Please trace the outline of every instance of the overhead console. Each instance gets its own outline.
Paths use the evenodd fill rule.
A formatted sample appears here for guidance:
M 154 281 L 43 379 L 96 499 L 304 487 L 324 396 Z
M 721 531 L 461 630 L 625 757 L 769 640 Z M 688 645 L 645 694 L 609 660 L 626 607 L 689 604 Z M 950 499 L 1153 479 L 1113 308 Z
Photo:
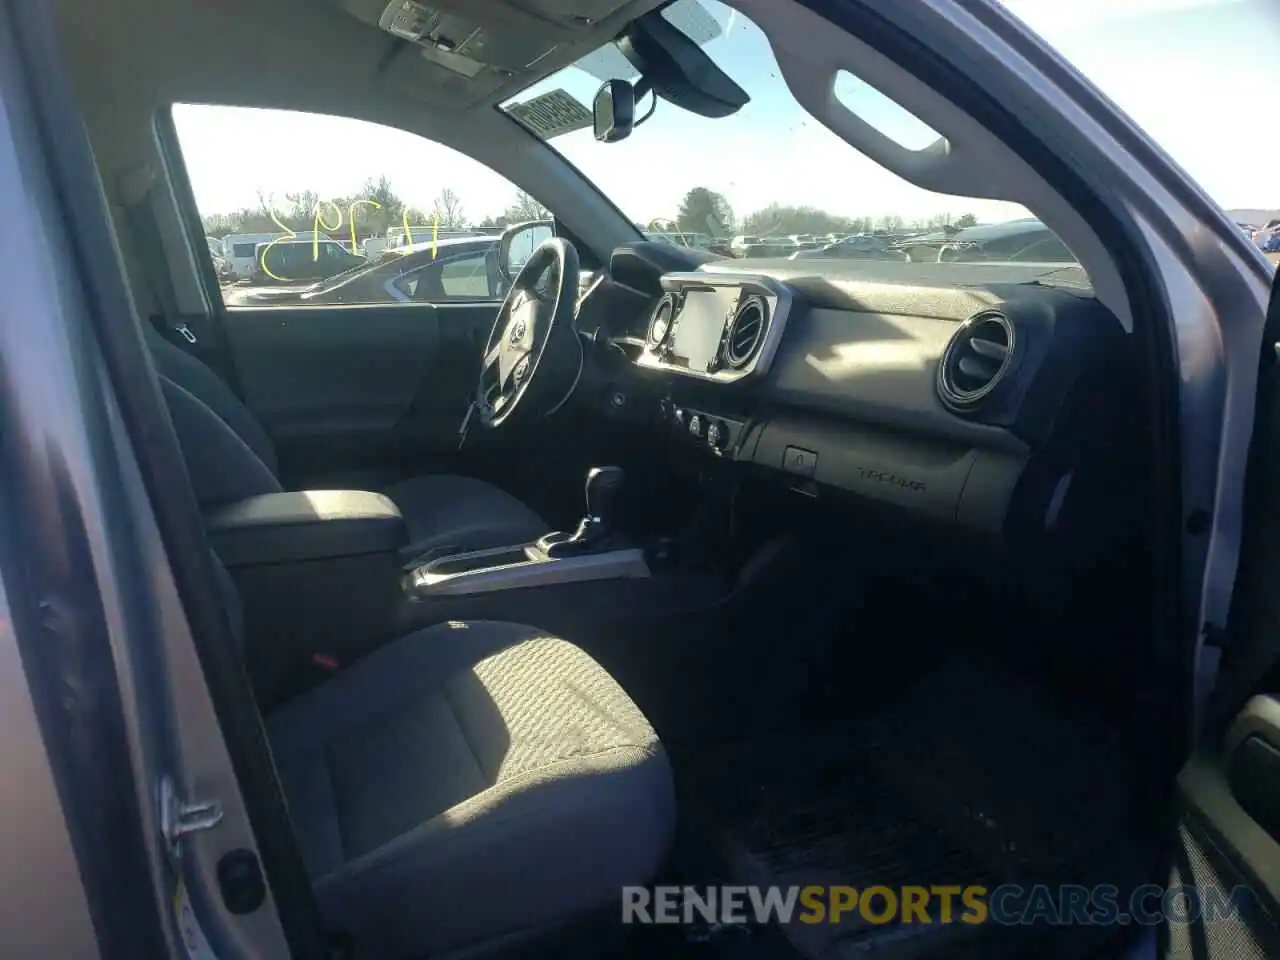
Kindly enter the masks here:
M 380 67 L 381 81 L 402 94 L 456 108 L 495 97 L 503 100 L 502 91 L 517 92 L 554 68 L 609 40 L 617 33 L 618 21 L 628 0 L 510 0 L 478 6 L 465 0 L 331 0 L 362 22 L 402 42 Z M 508 114 L 541 137 L 591 125 L 591 111 L 564 90 L 552 90 L 515 106 Z
M 663 293 L 652 310 L 645 332 L 645 344 L 637 365 L 708 381 L 727 383 L 762 377 L 768 370 L 778 350 L 793 304 L 793 295 L 786 286 L 764 275 L 719 275 L 695 272 L 665 274 L 661 280 Z

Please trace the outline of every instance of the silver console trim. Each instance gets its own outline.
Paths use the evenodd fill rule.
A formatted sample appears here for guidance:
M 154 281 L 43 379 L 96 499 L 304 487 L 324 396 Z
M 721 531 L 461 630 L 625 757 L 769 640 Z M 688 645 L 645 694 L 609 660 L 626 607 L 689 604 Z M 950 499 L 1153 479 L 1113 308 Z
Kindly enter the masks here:
M 667 273 L 660 278 L 664 292 L 700 287 L 738 287 L 741 294 L 751 294 L 763 296 L 769 308 L 768 325 L 762 342 L 753 359 L 741 369 L 722 368 L 712 372 L 700 371 L 674 365 L 663 361 L 661 350 L 645 339 L 643 351 L 635 361 L 637 366 L 708 381 L 730 383 L 753 377 L 763 376 L 768 370 L 779 348 L 794 302 L 793 293 L 787 285 L 768 275 L 736 273 L 706 273 L 697 271 Z M 678 313 L 672 320 L 673 328 L 677 321 Z
M 414 594 L 420 598 L 444 596 L 463 596 L 507 590 L 609 579 L 649 578 L 650 572 L 642 550 L 633 548 L 576 556 L 552 558 L 532 544 L 522 548 L 526 560 L 452 573 L 432 573 L 435 564 L 510 555 L 514 548 L 507 547 L 460 554 L 431 561 L 415 570 L 411 579 Z

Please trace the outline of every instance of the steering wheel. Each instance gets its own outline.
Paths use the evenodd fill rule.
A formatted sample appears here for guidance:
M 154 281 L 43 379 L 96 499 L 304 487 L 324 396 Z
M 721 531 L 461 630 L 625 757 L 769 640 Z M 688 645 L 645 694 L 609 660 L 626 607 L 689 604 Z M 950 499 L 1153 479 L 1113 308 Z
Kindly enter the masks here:
M 577 250 L 563 238 L 552 237 L 537 247 L 516 276 L 500 308 L 484 350 L 473 410 L 485 427 L 496 428 L 510 422 L 517 410 L 540 409 L 539 399 L 552 395 L 559 379 L 553 371 L 563 370 L 581 347 L 573 327 L 580 268 Z

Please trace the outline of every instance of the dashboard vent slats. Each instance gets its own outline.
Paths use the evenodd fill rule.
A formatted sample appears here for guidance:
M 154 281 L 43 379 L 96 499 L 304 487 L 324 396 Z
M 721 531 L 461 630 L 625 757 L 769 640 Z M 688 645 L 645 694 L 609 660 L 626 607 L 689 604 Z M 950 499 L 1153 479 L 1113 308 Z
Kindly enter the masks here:
M 650 346 L 655 348 L 661 345 L 670 334 L 675 312 L 675 297 L 671 294 L 666 294 L 661 298 L 652 315 L 647 333 L 647 339 Z
M 724 356 L 726 365 L 732 369 L 741 369 L 751 361 L 758 351 L 763 340 L 767 324 L 767 307 L 764 300 L 757 296 L 751 296 L 743 299 L 736 309 L 729 323 L 725 336 Z
M 987 399 L 1000 384 L 1008 371 L 1016 350 L 1016 336 L 1013 324 L 1002 314 L 987 311 L 965 322 L 948 343 L 938 367 L 937 390 L 943 404 L 958 412 L 970 411 Z

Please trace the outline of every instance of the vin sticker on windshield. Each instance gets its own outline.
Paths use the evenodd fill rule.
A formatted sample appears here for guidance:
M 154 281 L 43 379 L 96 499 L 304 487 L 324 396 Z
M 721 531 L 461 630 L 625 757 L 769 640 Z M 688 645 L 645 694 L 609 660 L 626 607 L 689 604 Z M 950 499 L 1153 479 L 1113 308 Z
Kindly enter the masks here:
M 593 126 L 593 115 L 587 108 L 563 89 L 557 89 L 506 108 L 509 114 L 536 135 L 545 140 L 581 129 Z

